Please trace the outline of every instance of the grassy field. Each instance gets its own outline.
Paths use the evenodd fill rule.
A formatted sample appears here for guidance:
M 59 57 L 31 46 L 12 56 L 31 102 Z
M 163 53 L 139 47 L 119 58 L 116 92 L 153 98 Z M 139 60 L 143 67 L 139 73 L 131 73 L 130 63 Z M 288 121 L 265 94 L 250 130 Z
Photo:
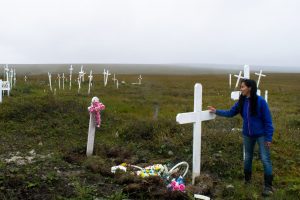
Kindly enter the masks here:
M 53 82 L 53 87 L 57 90 L 55 95 L 48 90 L 48 76 L 30 76 L 27 83 L 20 77 L 10 97 L 4 96 L 0 109 L 0 199 L 164 199 L 192 199 L 194 193 L 203 194 L 215 199 L 262 199 L 261 195 L 263 180 L 263 167 L 257 155 L 253 163 L 253 183 L 245 186 L 243 180 L 242 139 L 240 131 L 232 130 L 234 128 L 241 128 L 242 122 L 239 116 L 230 119 L 218 117 L 214 120 L 202 123 L 202 150 L 201 173 L 195 186 L 188 186 L 186 193 L 166 191 L 166 185 L 156 178 L 141 179 L 129 174 L 110 174 L 110 168 L 123 162 L 143 166 L 160 163 L 171 167 L 182 161 L 187 161 L 192 167 L 192 125 L 178 125 L 175 120 L 177 113 L 193 111 L 193 89 L 196 82 L 203 84 L 203 108 L 212 105 L 222 109 L 229 108 L 234 103 L 230 98 L 230 90 L 228 86 L 228 75 L 173 76 L 143 76 L 143 85 L 132 85 L 131 82 L 137 82 L 137 75 L 125 75 L 116 77 L 127 82 L 116 89 L 111 80 L 107 87 L 103 87 L 103 80 L 101 75 L 96 76 L 91 95 L 87 95 L 87 81 L 78 95 L 77 84 L 73 82 L 71 91 L 67 82 L 64 90 L 58 90 L 58 83 Z M 275 130 L 271 153 L 275 178 L 274 182 L 275 192 L 271 199 L 300 199 L 300 85 L 299 86 L 300 74 L 270 74 L 261 81 L 262 93 L 266 88 L 269 92 L 269 105 L 272 113 Z M 87 109 L 93 96 L 98 96 L 106 106 L 106 110 L 102 113 L 102 126 L 96 132 L 94 155 L 88 158 L 85 155 L 89 117 Z M 186 178 L 187 186 L 191 181 L 191 169 Z

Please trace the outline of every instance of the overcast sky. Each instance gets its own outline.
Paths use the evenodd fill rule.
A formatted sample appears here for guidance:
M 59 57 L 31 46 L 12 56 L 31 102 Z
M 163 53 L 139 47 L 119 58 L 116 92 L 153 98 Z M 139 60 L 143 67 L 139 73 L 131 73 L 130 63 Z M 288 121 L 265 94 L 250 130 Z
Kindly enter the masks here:
M 200 0 L 48 0 L 0 0 L 0 63 L 201 63 L 224 64 L 247 64 L 275 66 L 300 67 L 300 1 L 295 0 Z

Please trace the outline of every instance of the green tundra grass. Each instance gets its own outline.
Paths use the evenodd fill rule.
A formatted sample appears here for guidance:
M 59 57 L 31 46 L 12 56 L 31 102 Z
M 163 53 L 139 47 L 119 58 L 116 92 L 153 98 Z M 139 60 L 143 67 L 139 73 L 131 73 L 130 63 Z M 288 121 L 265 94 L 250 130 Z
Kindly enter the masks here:
M 127 84 L 121 84 L 117 90 L 110 79 L 106 88 L 101 75 L 96 75 L 91 94 L 87 95 L 87 82 L 83 83 L 81 91 L 77 94 L 77 85 L 74 81 L 69 91 L 69 83 L 65 83 L 65 90 L 58 90 L 58 83 L 52 80 L 53 86 L 56 90 L 56 95 L 49 91 L 47 76 L 30 76 L 28 82 L 24 82 L 22 77 L 18 77 L 17 87 L 13 88 L 10 97 L 4 96 L 0 109 L 0 199 L 192 199 L 194 193 L 201 193 L 214 199 L 262 199 L 263 169 L 257 153 L 253 162 L 253 182 L 249 185 L 243 185 L 242 138 L 239 130 L 234 128 L 242 128 L 240 115 L 230 119 L 218 117 L 214 120 L 202 123 L 202 148 L 201 175 L 195 186 L 191 186 L 192 146 L 192 124 L 178 125 L 175 120 L 177 113 L 193 111 L 193 103 L 194 83 L 203 84 L 203 110 L 209 105 L 222 109 L 230 108 L 234 102 L 230 98 L 230 90 L 228 84 L 228 75 L 222 75 L 172 76 L 144 75 L 142 85 L 132 85 L 131 82 L 137 82 L 137 75 L 123 75 L 117 77 L 120 82 L 124 80 Z M 270 74 L 260 82 L 263 94 L 266 88 L 269 92 L 269 106 L 271 110 L 275 127 L 274 140 L 271 148 L 274 173 L 275 177 L 274 183 L 275 193 L 270 199 L 300 199 L 300 83 L 300 74 Z M 168 192 L 162 181 L 154 178 L 143 179 L 127 174 L 110 174 L 110 168 L 123 162 L 143 166 L 160 163 L 171 167 L 182 161 L 187 161 L 190 165 L 190 170 L 185 180 L 188 186 L 186 193 Z M 106 106 L 106 110 L 102 112 L 102 125 L 96 132 L 94 155 L 88 158 L 85 155 L 89 117 L 87 109 L 93 96 L 98 96 Z

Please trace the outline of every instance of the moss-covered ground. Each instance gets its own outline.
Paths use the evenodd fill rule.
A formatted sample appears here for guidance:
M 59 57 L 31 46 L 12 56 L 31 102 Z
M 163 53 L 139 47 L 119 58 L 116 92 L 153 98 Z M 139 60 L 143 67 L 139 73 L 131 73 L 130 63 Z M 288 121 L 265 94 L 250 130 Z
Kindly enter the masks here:
M 257 153 L 253 165 L 253 182 L 249 185 L 243 184 L 242 138 L 239 129 L 242 121 L 239 116 L 230 119 L 218 117 L 214 120 L 202 123 L 202 150 L 201 175 L 196 186 L 191 186 L 191 169 L 186 177 L 187 193 L 168 192 L 163 182 L 158 178 L 143 179 L 127 174 L 110 174 L 110 168 L 123 162 L 143 166 L 161 163 L 171 167 L 182 161 L 187 161 L 192 167 L 192 124 L 178 125 L 175 120 L 177 113 L 193 111 L 193 100 L 194 84 L 198 82 L 203 85 L 203 108 L 212 105 L 225 110 L 235 103 L 231 99 L 227 75 L 171 76 L 144 75 L 142 85 L 132 85 L 131 82 L 137 82 L 137 75 L 126 75 L 118 76 L 120 82 L 125 81 L 117 90 L 110 79 L 106 88 L 101 75 L 96 75 L 91 94 L 87 95 L 87 82 L 83 83 L 80 93 L 77 92 L 77 85 L 74 81 L 69 91 L 69 83 L 65 83 L 65 90 L 59 90 L 57 81 L 53 81 L 53 88 L 56 88 L 56 95 L 49 91 L 47 76 L 30 76 L 27 83 L 19 76 L 17 85 L 11 92 L 11 97 L 4 96 L 0 109 L 0 199 L 192 199 L 193 193 L 201 193 L 215 199 L 262 199 L 263 169 Z M 275 178 L 274 183 L 275 193 L 270 199 L 300 199 L 300 105 L 300 74 L 270 74 L 260 82 L 262 93 L 266 88 L 269 92 L 269 103 L 275 128 L 274 139 L 271 150 Z M 106 106 L 106 110 L 102 112 L 102 127 L 96 131 L 94 155 L 88 158 L 85 155 L 89 117 L 87 109 L 93 96 L 98 96 Z

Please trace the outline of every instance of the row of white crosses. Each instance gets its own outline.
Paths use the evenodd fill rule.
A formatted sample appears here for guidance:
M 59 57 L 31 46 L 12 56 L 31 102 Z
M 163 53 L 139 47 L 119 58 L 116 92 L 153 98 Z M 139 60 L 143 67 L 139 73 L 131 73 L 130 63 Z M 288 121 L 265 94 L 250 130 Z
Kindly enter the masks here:
M 242 71 L 240 71 L 238 75 L 233 75 L 238 78 L 237 79 L 236 84 L 234 89 L 237 89 L 238 86 L 241 78 L 246 79 L 250 79 L 250 69 L 249 65 L 244 65 L 244 76 L 242 76 Z M 240 91 L 234 91 L 232 92 L 231 93 L 231 99 L 236 100 L 238 100 L 240 95 Z M 254 74 L 258 76 L 257 87 L 258 88 L 260 83 L 261 77 L 265 77 L 267 75 L 262 74 L 262 70 L 261 69 L 259 73 L 256 73 Z M 268 101 L 268 92 L 266 89 L 265 94 L 265 100 Z M 231 74 L 229 74 L 229 86 L 231 89 Z M 257 90 L 257 94 L 260 95 L 261 95 L 261 91 L 258 89 Z
M 81 71 L 80 69 L 79 74 L 77 80 L 75 80 L 78 84 L 78 93 L 80 93 L 81 86 L 81 82 L 84 82 L 84 75 L 87 73 L 83 71 L 83 66 L 81 66 Z M 104 69 L 103 76 L 104 74 L 104 86 L 106 86 L 108 82 L 108 78 L 111 74 L 110 75 L 109 70 Z M 89 95 L 91 90 L 93 77 L 92 73 L 92 69 L 90 72 L 90 75 L 88 76 L 89 80 L 88 91 L 88 93 Z M 63 79 L 63 88 L 64 90 L 64 85 L 65 79 L 64 72 L 62 76 L 62 78 L 59 73 L 57 77 L 58 81 L 59 89 L 61 88 L 60 80 Z M 71 91 L 72 85 L 72 73 L 74 69 L 73 70 L 72 64 L 69 69 L 70 73 L 70 83 L 69 88 Z M 118 78 L 117 80 L 114 73 L 113 81 L 117 88 L 118 90 L 119 84 Z M 48 72 L 49 82 L 49 86 L 51 91 L 53 90 L 52 88 L 51 77 L 51 73 Z M 141 84 L 141 80 L 142 78 L 140 74 L 139 81 L 140 79 L 139 84 Z M 28 77 L 26 77 L 25 82 L 27 78 Z

